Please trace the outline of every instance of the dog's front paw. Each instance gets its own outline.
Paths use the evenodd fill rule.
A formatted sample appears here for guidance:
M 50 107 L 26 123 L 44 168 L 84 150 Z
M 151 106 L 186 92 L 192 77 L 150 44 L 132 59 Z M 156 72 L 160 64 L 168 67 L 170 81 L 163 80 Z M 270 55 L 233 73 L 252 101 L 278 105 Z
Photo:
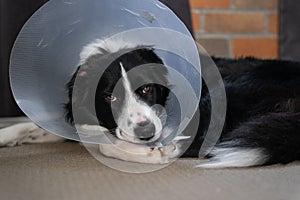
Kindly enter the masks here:
M 7 146 L 13 146 L 20 145 L 26 143 L 44 143 L 57 142 L 61 142 L 65 140 L 64 138 L 51 134 L 37 126 L 37 125 L 31 122 L 27 122 L 29 123 L 21 123 L 14 125 L 1 129 L 0 130 L 0 147 Z
M 147 146 L 130 143 L 123 141 L 117 141 L 117 143 L 115 144 L 100 144 L 99 148 L 101 153 L 106 156 L 126 161 L 142 163 L 157 164 L 165 164 L 173 161 L 178 156 L 180 152 L 177 146 L 174 144 L 162 147 L 149 147 Z
M 29 133 L 29 132 L 38 127 L 33 123 L 22 123 L 14 125 L 1 129 L 0 132 L 0 146 L 15 146 L 22 143 L 22 141 Z

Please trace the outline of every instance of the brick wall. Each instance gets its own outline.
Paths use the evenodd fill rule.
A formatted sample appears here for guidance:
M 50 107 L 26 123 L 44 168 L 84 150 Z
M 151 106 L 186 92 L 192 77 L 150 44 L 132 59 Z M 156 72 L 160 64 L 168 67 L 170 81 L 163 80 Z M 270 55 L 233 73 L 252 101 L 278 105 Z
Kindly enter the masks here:
M 278 57 L 278 0 L 190 0 L 194 33 L 197 41 L 212 55 L 228 57 L 251 56 L 266 58 L 274 58 Z

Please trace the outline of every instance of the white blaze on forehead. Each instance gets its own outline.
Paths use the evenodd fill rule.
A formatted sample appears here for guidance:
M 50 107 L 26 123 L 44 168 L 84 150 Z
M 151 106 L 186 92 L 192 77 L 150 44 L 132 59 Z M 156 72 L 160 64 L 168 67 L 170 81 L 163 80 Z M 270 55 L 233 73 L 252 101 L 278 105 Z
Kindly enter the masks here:
M 140 142 L 136 138 L 134 131 L 134 126 L 127 125 L 129 120 L 135 124 L 139 123 L 139 118 L 142 117 L 149 119 L 154 125 L 156 129 L 155 137 L 152 139 L 155 140 L 160 137 L 160 134 L 162 129 L 162 125 L 161 121 L 154 110 L 144 102 L 139 99 L 137 95 L 136 96 L 133 90 L 132 90 L 129 78 L 125 69 L 122 62 L 120 62 L 121 73 L 122 77 L 122 81 L 125 92 L 125 97 L 124 104 L 122 108 L 121 113 L 117 120 L 118 128 L 116 131 L 117 137 L 124 140 L 132 142 Z
M 122 62 L 118 63 L 120 64 L 122 74 L 124 89 L 125 87 L 125 95 L 128 95 L 128 97 L 133 95 L 133 93 L 131 89 L 130 83 L 126 72 L 123 66 Z
M 139 99 L 137 95 L 135 95 L 135 94 L 131 87 L 130 81 L 127 74 L 126 70 L 125 70 L 122 62 L 118 63 L 120 64 L 122 76 L 122 81 L 125 91 L 125 109 L 131 113 L 140 113 L 144 115 L 149 117 L 150 116 L 151 108 L 144 102 L 140 100 Z
M 127 118 L 126 114 L 130 116 L 130 115 L 133 116 L 132 119 L 134 123 L 137 119 L 136 118 L 138 117 L 137 113 L 139 113 L 143 115 L 144 116 L 150 117 L 151 113 L 151 108 L 145 103 L 139 100 L 139 99 L 135 94 L 131 87 L 130 81 L 127 74 L 126 70 L 125 70 L 122 62 L 118 63 L 120 64 L 122 77 L 122 82 L 124 87 L 125 93 L 125 103 L 124 108 L 123 108 L 125 113 L 123 113 Z

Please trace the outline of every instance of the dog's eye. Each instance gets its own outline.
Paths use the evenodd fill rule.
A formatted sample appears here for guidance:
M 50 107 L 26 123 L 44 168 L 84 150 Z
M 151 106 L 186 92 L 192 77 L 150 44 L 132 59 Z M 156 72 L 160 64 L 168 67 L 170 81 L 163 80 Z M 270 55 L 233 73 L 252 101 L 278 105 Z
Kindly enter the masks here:
M 144 95 L 150 93 L 152 90 L 152 86 L 148 85 L 146 86 L 141 87 L 140 91 L 142 95 L 143 94 Z
M 105 100 L 108 102 L 113 102 L 117 100 L 117 97 L 116 97 L 111 94 L 105 96 Z

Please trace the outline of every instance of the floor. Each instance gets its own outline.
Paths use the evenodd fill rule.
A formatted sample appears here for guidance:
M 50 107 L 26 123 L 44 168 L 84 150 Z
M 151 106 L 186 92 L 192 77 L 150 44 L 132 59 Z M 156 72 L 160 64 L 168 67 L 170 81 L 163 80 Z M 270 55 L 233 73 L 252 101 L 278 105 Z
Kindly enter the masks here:
M 0 148 L 0 200 L 13 200 L 17 199 L 32 200 L 38 200 L 45 199 L 58 200 L 70 199 L 75 200 L 79 199 L 100 200 L 130 200 L 134 199 L 141 200 L 163 200 L 168 199 L 173 200 L 201 200 L 249 200 L 300 200 L 300 162 L 298 162 L 283 166 L 277 166 L 261 167 L 242 169 L 230 169 L 208 170 L 193 167 L 198 163 L 197 159 L 180 159 L 171 165 L 161 170 L 149 173 L 141 174 L 131 174 L 117 171 L 105 166 L 90 155 L 83 145 L 75 142 L 64 142 L 66 143 L 29 145 L 14 147 Z
M 169 199 L 188 200 L 203 199 L 208 200 L 212 199 L 245 200 L 251 199 L 262 200 L 300 200 L 300 163 L 295 163 L 284 166 L 276 166 L 257 168 L 208 170 L 193 168 L 197 163 L 197 159 L 180 159 L 171 165 L 161 170 L 155 172 L 143 174 L 130 174 L 116 171 L 103 165 L 92 157 L 83 146 L 78 143 L 71 142 L 56 144 L 27 145 L 16 147 L 0 149 L 0 198 L 4 200 L 25 199 L 31 200 L 50 199 L 70 199 L 74 200 L 81 199 L 103 199 L 107 200 L 132 199 L 147 199 L 152 200 Z

